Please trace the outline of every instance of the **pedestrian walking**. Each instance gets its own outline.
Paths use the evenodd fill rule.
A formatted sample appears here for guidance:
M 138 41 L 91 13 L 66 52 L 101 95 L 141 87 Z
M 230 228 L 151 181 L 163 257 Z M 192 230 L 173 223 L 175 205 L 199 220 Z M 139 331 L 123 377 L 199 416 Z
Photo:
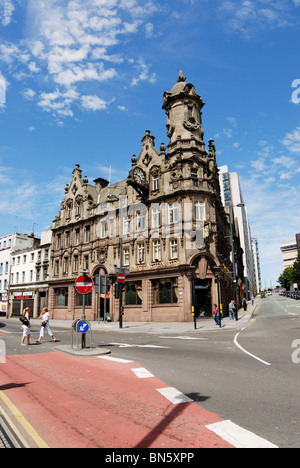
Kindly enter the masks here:
M 238 309 L 236 301 L 233 300 L 234 306 L 234 317 L 235 321 L 238 321 Z
M 31 328 L 30 319 L 30 308 L 25 308 L 22 315 L 22 326 L 23 334 L 21 342 L 21 346 L 24 346 L 31 345 L 30 340 L 31 333 L 30 328 Z M 27 344 L 25 344 L 26 339 L 27 337 Z
M 246 310 L 247 312 L 247 300 L 244 298 L 242 302 L 242 304 L 245 312 Z
M 50 315 L 48 311 L 47 307 L 44 307 L 41 313 L 40 319 L 41 317 L 41 323 L 40 336 L 38 340 L 37 339 L 37 343 L 41 343 L 41 341 L 45 334 L 45 330 L 46 330 L 48 334 L 52 339 L 53 342 L 56 342 L 56 339 L 53 334 L 50 328 Z
M 252 295 L 251 297 L 252 305 L 254 305 L 254 296 Z
M 235 305 L 233 300 L 232 299 L 229 305 L 229 320 L 233 320 L 235 319 L 235 315 L 234 308 L 235 310 Z
M 216 323 L 216 325 L 220 325 L 220 316 L 218 307 L 215 303 L 214 305 L 215 308 L 214 313 L 214 319 Z

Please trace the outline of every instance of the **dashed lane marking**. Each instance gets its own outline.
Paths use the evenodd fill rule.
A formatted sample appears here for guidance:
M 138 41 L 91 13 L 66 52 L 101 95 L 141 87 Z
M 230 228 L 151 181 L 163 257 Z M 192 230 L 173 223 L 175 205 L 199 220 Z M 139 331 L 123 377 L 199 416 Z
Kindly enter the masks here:
M 147 378 L 153 378 L 154 376 L 153 374 L 146 369 L 144 368 L 133 368 L 132 370 L 138 378 L 142 379 Z
M 172 387 L 168 387 L 166 388 L 158 389 L 156 390 L 160 393 L 173 404 L 179 404 L 193 402 L 191 399 L 176 389 Z
M 122 359 L 120 358 L 116 358 L 109 356 L 97 356 L 99 360 L 100 359 L 107 360 L 109 361 L 121 363 L 125 364 L 129 363 L 133 363 L 134 361 Z
M 277 446 L 247 430 L 246 430 L 230 421 L 228 420 L 205 426 L 205 427 L 219 436 L 224 440 L 232 445 L 236 448 L 274 448 L 278 448 Z
M 236 448 L 278 448 L 277 446 L 249 431 L 237 425 L 228 419 L 227 421 L 220 421 L 216 423 L 204 426 L 209 430 L 213 432 L 221 438 Z M 167 387 L 165 388 L 156 389 L 159 393 L 174 405 L 190 403 L 195 401 L 173 387 Z M 138 378 L 150 378 L 155 376 L 146 369 L 144 368 L 133 368 L 131 369 Z M 134 362 L 129 360 L 115 358 L 108 356 L 100 356 L 97 358 L 126 364 Z

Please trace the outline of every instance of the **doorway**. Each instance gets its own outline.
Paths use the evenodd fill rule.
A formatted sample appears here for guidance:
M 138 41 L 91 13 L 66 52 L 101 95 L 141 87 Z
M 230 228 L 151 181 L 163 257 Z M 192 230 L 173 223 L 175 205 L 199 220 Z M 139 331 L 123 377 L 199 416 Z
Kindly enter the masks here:
M 212 308 L 211 283 L 211 279 L 200 280 L 202 279 L 195 279 L 194 284 L 195 309 L 196 318 L 212 318 Z

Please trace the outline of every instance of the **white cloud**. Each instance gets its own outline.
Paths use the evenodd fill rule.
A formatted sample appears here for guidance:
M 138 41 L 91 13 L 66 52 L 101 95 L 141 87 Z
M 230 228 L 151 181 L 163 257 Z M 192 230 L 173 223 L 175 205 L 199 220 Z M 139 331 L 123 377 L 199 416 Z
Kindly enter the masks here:
M 66 2 L 65 0 L 27 0 L 27 29 L 31 36 L 14 43 L 7 42 L 0 45 L 0 60 L 6 64 L 16 80 L 39 78 L 39 86 L 44 83 L 44 90 L 37 101 L 38 106 L 43 110 L 62 117 L 74 117 L 74 110 L 72 106 L 76 101 L 82 105 L 78 108 L 102 110 L 105 106 L 107 99 L 87 100 L 86 84 L 94 83 L 95 92 L 100 93 L 99 83 L 111 81 L 120 78 L 126 81 L 123 70 L 119 72 L 118 67 L 124 63 L 130 70 L 126 69 L 127 79 L 134 86 L 141 82 L 155 83 L 156 79 L 155 73 L 150 73 L 150 65 L 146 64 L 142 58 L 138 59 L 128 56 L 128 49 L 122 45 L 141 30 L 149 38 L 153 33 L 153 25 L 149 20 L 153 14 L 159 11 L 154 1 L 124 0 L 74 0 Z M 65 93 L 68 89 L 77 94 L 75 98 L 66 100 Z M 33 99 L 37 96 L 24 92 L 25 99 Z M 5 3 L 10 4 L 11 0 L 0 0 L 0 9 Z M 120 46 L 116 54 L 115 46 Z M 133 71 L 136 75 L 132 79 Z M 29 87 L 35 89 L 35 85 Z
M 288 149 L 290 152 L 300 154 L 300 127 L 297 127 L 293 132 L 289 133 L 288 132 L 282 142 Z
M 106 102 L 102 99 L 101 99 L 97 96 L 82 96 L 81 101 L 83 109 L 95 111 L 100 110 L 105 110 L 107 107 L 107 102 Z
M 291 168 L 297 164 L 297 163 L 293 158 L 285 156 L 279 156 L 281 157 L 274 158 L 273 162 L 280 168 Z
M 61 116 L 73 117 L 73 112 L 71 109 L 71 104 L 79 98 L 79 96 L 77 92 L 73 90 L 69 90 L 63 93 L 62 94 L 57 88 L 55 92 L 49 93 L 41 93 L 40 98 L 38 105 L 44 110 L 48 112 L 52 112 Z
M 222 0 L 218 7 L 218 14 L 223 19 L 227 31 L 241 34 L 246 38 L 254 37 L 258 30 L 265 27 L 287 27 L 297 24 L 297 20 L 293 11 L 293 5 L 289 1 L 281 0 L 276 0 L 272 1 L 266 0 Z M 293 0 L 294 6 L 299 6 L 299 0 Z
M 22 94 L 26 99 L 31 100 L 35 97 L 36 93 L 34 90 L 27 88 L 29 89 L 24 90 L 22 93 Z
M 150 66 L 145 63 L 141 57 L 137 62 L 136 66 L 134 67 L 136 68 L 138 72 L 138 76 L 132 79 L 131 84 L 131 86 L 135 86 L 139 84 L 140 82 L 147 81 L 151 83 L 155 83 L 156 81 L 156 75 L 155 73 L 151 74 L 149 72 Z
M 0 166 L 1 199 L 0 214 L 16 216 L 32 219 L 36 216 L 35 204 L 38 199 L 38 196 L 40 192 L 37 186 L 28 182 L 28 174 L 19 167 L 17 172 L 20 178 L 18 181 L 15 176 L 16 172 L 16 168 L 5 166 Z M 24 180 L 27 182 L 20 182 Z
M 0 22 L 3 26 L 7 26 L 11 23 L 14 10 L 13 0 L 0 0 Z
M 147 25 L 146 23 L 145 30 L 145 35 L 147 39 L 151 38 L 153 36 L 154 28 L 153 24 L 152 23 L 148 23 Z

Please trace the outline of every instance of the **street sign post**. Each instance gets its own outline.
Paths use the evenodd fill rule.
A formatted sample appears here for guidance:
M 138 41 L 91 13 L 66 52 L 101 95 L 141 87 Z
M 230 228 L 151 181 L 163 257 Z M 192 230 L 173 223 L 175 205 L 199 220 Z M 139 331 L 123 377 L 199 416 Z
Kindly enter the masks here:
M 78 331 L 83 334 L 89 333 L 88 332 L 90 327 L 88 322 L 84 321 L 80 321 L 77 326 L 78 326 Z
M 94 284 L 92 278 L 87 275 L 83 275 L 79 277 L 78 277 L 76 281 L 75 282 L 75 287 L 78 293 L 81 294 L 85 295 L 90 293 L 92 291 Z
M 124 273 L 122 272 L 120 272 L 117 276 L 117 280 L 119 284 L 119 327 L 122 328 L 123 326 L 123 312 L 124 310 L 122 302 L 123 300 L 123 286 L 125 282 L 126 277 Z
M 120 284 L 124 284 L 126 277 L 124 273 L 120 272 L 117 276 L 117 280 Z
M 85 311 L 85 296 L 91 292 L 93 288 L 94 284 L 92 278 L 86 274 L 81 275 L 83 276 L 78 277 L 76 281 L 75 282 L 75 288 L 78 293 L 83 295 L 83 308 L 82 321 L 86 323 L 88 323 L 84 321 L 86 320 Z M 81 332 L 82 334 L 82 349 L 86 348 L 85 347 L 85 336 L 87 332 Z

